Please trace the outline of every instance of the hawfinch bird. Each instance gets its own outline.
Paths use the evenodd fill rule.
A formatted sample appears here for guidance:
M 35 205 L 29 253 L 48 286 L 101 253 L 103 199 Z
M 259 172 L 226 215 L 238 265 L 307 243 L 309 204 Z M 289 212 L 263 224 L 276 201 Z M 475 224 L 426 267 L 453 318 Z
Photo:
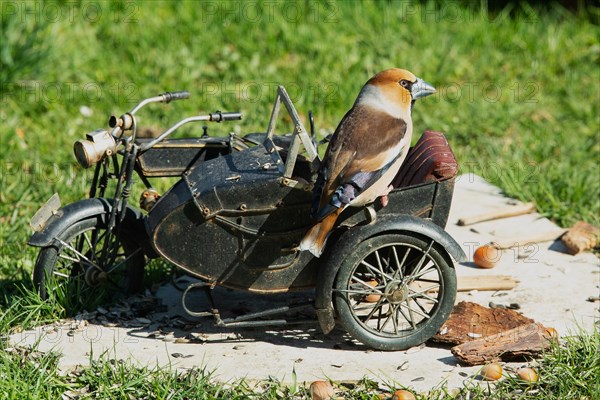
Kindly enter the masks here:
M 347 206 L 359 207 L 371 203 L 378 197 L 383 196 L 382 201 L 383 205 L 387 205 L 387 195 L 392 188 L 390 185 L 404 160 L 411 144 L 412 131 L 411 108 L 416 99 L 435 93 L 435 88 L 406 70 L 394 68 L 382 71 L 368 80 L 361 90 L 353 106 L 344 117 L 338 126 L 328 146 L 313 189 L 313 201 L 311 209 L 311 217 L 317 222 L 303 238 L 299 246 L 299 250 L 308 250 L 317 257 L 322 254 L 326 240 L 338 217 Z

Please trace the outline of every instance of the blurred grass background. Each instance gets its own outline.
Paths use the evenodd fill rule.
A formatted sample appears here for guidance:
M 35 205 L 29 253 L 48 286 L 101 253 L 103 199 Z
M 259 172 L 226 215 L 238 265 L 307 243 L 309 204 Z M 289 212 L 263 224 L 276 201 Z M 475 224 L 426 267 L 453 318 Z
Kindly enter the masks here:
M 600 126 L 599 121 L 600 89 L 598 9 L 591 6 L 567 10 L 557 3 L 538 6 L 513 1 L 502 6 L 468 2 L 418 2 L 396 1 L 356 2 L 299 1 L 251 2 L 84 1 L 23 2 L 2 0 L 0 54 L 0 275 L 7 283 L 28 278 L 37 252 L 25 245 L 30 232 L 28 220 L 53 192 L 59 192 L 65 204 L 85 197 L 90 176 L 73 162 L 72 143 L 94 128 L 105 127 L 109 115 L 125 112 L 139 100 L 167 90 L 189 90 L 193 95 L 189 101 L 150 107 L 140 114 L 141 125 L 165 128 L 185 116 L 217 110 L 245 112 L 243 122 L 211 128 L 210 134 L 244 133 L 265 130 L 277 84 L 285 84 L 303 118 L 312 108 L 320 135 L 330 133 L 353 102 L 362 85 L 372 74 L 389 67 L 405 67 L 438 88 L 438 94 L 417 103 L 413 116 L 416 133 L 429 128 L 446 132 L 464 172 L 475 172 L 503 188 L 508 195 L 537 203 L 539 211 L 566 228 L 578 219 L 600 224 Z M 182 134 L 200 135 L 200 125 Z

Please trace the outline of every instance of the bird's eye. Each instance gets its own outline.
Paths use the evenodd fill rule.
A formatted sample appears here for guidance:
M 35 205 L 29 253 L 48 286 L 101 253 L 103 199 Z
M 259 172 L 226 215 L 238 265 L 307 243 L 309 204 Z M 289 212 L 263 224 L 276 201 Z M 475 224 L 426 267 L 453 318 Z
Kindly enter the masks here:
M 408 81 L 403 79 L 402 81 L 401 79 L 399 83 L 402 87 L 407 88 L 409 86 L 409 82 Z

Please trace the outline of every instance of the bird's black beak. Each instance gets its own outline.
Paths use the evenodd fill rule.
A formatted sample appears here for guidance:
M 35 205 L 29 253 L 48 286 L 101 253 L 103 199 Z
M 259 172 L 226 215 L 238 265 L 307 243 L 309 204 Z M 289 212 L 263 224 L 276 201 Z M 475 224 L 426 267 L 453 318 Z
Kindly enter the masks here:
M 436 89 L 433 86 L 419 78 L 418 77 L 412 86 L 411 95 L 414 100 L 436 93 Z

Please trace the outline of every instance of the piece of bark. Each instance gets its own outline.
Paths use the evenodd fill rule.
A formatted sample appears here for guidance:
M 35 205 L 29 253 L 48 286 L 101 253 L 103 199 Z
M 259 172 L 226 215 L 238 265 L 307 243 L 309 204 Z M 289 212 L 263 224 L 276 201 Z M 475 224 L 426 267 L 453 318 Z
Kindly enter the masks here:
M 589 249 L 595 247 L 598 242 L 598 238 L 600 235 L 600 228 L 585 222 L 579 221 L 560 238 L 565 245 L 569 254 L 574 255 Z
M 539 355 L 545 350 L 549 348 L 553 339 L 551 335 L 544 326 L 538 323 L 532 323 L 527 325 L 523 325 L 500 333 L 456 346 L 451 349 L 452 354 L 456 357 L 463 363 L 470 366 L 484 364 L 489 362 L 504 361 L 509 361 L 540 356 Z
M 516 287 L 518 283 L 518 281 L 507 275 L 481 275 L 479 276 L 468 276 L 458 277 L 457 284 L 457 291 L 462 292 L 474 290 L 485 291 L 510 290 Z
M 487 337 L 512 329 L 516 327 L 530 324 L 536 322 L 511 309 L 497 308 L 488 308 L 475 303 L 463 301 L 457 304 L 454 308 L 448 319 L 437 334 L 432 337 L 432 341 L 457 345 Z

